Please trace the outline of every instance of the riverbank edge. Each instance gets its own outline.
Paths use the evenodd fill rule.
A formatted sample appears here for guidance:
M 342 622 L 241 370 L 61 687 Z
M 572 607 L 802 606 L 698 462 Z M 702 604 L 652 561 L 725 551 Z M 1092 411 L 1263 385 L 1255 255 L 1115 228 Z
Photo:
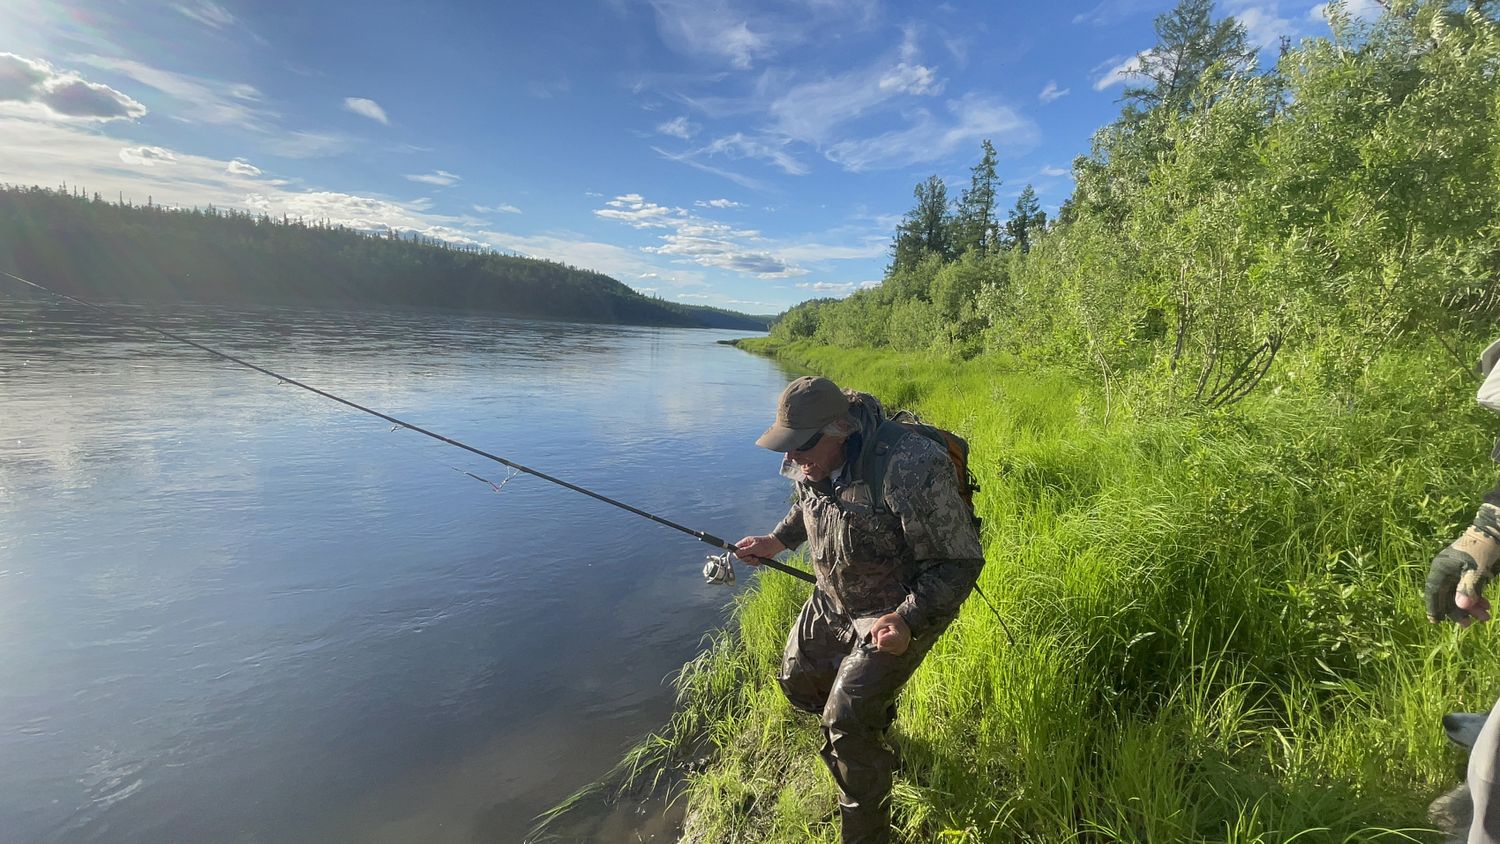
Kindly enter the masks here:
M 1279 841 L 1292 836 L 1405 840 L 1425 827 L 1425 803 L 1456 782 L 1461 761 L 1436 728 L 1443 712 L 1488 707 L 1496 685 L 1463 666 L 1484 663 L 1500 651 L 1488 638 L 1427 627 L 1419 605 L 1425 561 L 1472 513 L 1478 493 L 1494 481 L 1483 427 L 1473 423 L 1471 386 L 1432 363 L 1410 358 L 1369 387 L 1368 405 L 1338 411 L 1322 398 L 1283 395 L 1243 414 L 1139 419 L 1118 392 L 1110 420 L 1101 397 L 1066 374 L 1032 371 L 1000 358 L 969 361 L 749 338 L 731 345 L 878 395 L 893 408 L 915 408 L 972 439 L 989 488 L 980 493 L 989 562 L 982 582 L 1021 639 L 1007 647 L 985 611 L 968 608 L 904 694 L 897 728 L 906 763 L 894 794 L 902 841 L 1072 840 L 1087 829 L 1113 840 Z M 680 705 L 671 723 L 642 743 L 616 770 L 626 788 L 670 781 L 668 801 L 685 804 L 681 842 L 836 840 L 835 794 L 817 758 L 816 728 L 789 711 L 772 681 L 788 622 L 805 595 L 786 579 L 765 576 L 739 595 L 729 623 L 677 677 Z M 1214 618 L 1235 601 L 1248 605 L 1240 617 Z M 1119 512 L 1078 504 L 1103 499 Z M 1065 572 L 1052 565 L 1060 552 L 1071 561 Z M 1119 708 L 1101 721 L 1097 704 Z M 1234 511 L 1237 523 L 1207 509 Z M 1059 599 L 1075 606 L 1059 618 Z

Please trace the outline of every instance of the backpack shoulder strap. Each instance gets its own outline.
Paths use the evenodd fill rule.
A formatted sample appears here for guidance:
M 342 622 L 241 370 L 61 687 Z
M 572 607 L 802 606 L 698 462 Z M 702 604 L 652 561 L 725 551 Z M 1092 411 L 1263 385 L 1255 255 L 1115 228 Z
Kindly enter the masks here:
M 881 423 L 875 434 L 873 445 L 866 450 L 861 473 L 870 490 L 873 509 L 878 513 L 888 512 L 883 498 L 886 475 L 892 451 L 901 440 L 911 434 L 918 434 L 932 440 L 947 450 L 947 443 L 939 430 L 921 423 L 905 421 L 898 417 Z

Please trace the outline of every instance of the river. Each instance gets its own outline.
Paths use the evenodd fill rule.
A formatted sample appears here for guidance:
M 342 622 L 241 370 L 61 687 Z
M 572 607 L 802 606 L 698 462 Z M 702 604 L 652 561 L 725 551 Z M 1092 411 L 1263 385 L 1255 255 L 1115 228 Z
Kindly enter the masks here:
M 636 739 L 667 721 L 673 703 L 669 677 L 725 619 L 733 588 L 705 586 L 698 572 L 708 545 L 639 517 L 460 451 L 176 343 L 65 306 L 0 296 L 0 827 L 7 842 L 518 842 L 535 815 L 606 772 Z M 472 315 L 170 309 L 136 313 L 227 352 L 686 525 L 731 539 L 769 529 L 784 510 L 787 491 L 774 455 L 753 447 L 788 376 L 770 362 L 714 342 L 735 332 L 541 323 Z

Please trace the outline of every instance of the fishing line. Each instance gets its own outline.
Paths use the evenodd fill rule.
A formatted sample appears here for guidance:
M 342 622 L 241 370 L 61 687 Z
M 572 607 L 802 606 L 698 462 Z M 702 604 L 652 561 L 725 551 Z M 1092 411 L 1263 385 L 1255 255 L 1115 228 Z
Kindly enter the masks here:
M 397 427 L 415 432 L 498 463 L 518 472 L 533 476 L 598 500 L 691 536 L 700 541 L 730 552 L 736 550 L 732 544 L 714 535 L 693 529 L 596 492 L 373 409 L 242 359 L 217 350 L 193 340 L 143 321 L 113 313 L 99 306 L 68 294 L 59 292 L 6 271 L 0 271 L 2 275 L 47 294 L 195 348 L 219 358 L 277 379 L 280 383 L 289 384 L 386 421 Z M 814 584 L 816 579 L 809 573 L 768 558 L 761 558 L 761 564 Z M 469 476 L 488 483 L 497 490 L 501 487 L 474 475 Z
M 490 479 L 443 459 L 434 456 L 418 446 L 410 445 L 399 439 L 393 439 L 383 443 L 388 446 L 432 465 L 442 467 L 487 485 L 494 493 L 500 493 L 509 482 L 521 474 L 512 469 L 498 484 Z M 401 432 L 404 428 L 394 424 L 389 430 L 393 433 Z

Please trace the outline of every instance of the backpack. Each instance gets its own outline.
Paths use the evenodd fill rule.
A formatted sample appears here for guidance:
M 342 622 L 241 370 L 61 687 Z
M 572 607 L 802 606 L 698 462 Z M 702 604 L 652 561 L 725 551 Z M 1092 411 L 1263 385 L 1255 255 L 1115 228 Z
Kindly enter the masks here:
M 969 445 L 965 439 L 945 429 L 923 423 L 915 413 L 903 410 L 879 423 L 872 446 L 865 449 L 862 475 L 870 487 L 872 504 L 877 512 L 884 512 L 883 489 L 890 453 L 898 441 L 909 434 L 916 434 L 926 437 L 944 448 L 953 464 L 960 492 L 977 530 L 981 522 L 974 509 L 973 494 L 980 489 L 968 465 Z
M 917 415 L 909 411 L 903 410 L 880 422 L 876 430 L 873 447 L 867 447 L 861 457 L 861 467 L 872 496 L 872 505 L 876 513 L 887 512 L 883 500 L 883 488 L 890 452 L 898 441 L 909 434 L 925 436 L 945 449 L 954 466 L 960 493 L 968 509 L 976 533 L 980 532 L 982 521 L 974 510 L 972 495 L 980 489 L 968 465 L 969 445 L 965 439 L 947 430 L 923 423 Z M 973 587 L 994 614 L 1013 648 L 1016 640 L 998 609 L 976 582 Z

